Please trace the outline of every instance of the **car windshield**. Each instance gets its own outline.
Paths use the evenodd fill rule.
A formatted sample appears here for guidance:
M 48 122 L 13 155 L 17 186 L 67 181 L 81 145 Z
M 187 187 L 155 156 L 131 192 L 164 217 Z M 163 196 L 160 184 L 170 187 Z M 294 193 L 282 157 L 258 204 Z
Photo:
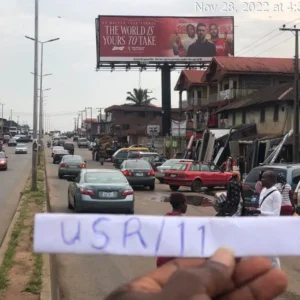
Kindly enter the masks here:
M 131 169 L 151 169 L 151 166 L 147 161 L 143 160 L 139 160 L 137 161 L 127 161 L 125 165 L 126 168 Z
M 127 183 L 127 180 L 124 175 L 121 174 L 123 173 L 115 172 L 87 172 L 84 177 L 84 182 L 90 184 L 99 184 L 103 183 L 103 184 L 107 183 L 110 184 Z
M 265 167 L 263 168 L 256 168 L 252 170 L 251 171 L 248 175 L 245 180 L 245 184 L 255 184 L 258 180 L 259 182 L 259 173 L 262 171 L 273 171 L 277 174 L 282 173 L 285 178 L 286 178 L 287 173 L 285 169 L 277 168 L 271 168 Z
M 26 147 L 26 145 L 24 144 L 17 144 L 17 147 Z
M 179 161 L 177 160 L 168 160 L 161 165 L 164 167 L 170 167 L 177 163 Z
M 86 142 L 88 140 L 84 138 L 80 138 L 79 141 L 82 142 Z
M 64 161 L 72 161 L 83 162 L 83 158 L 80 156 L 74 156 L 68 155 L 64 157 Z
M 174 164 L 171 168 L 171 170 L 179 170 L 183 171 L 187 169 L 188 164 L 181 163 L 178 163 Z
M 0 152 L 0 158 L 2 159 L 6 157 L 4 153 L 2 152 Z

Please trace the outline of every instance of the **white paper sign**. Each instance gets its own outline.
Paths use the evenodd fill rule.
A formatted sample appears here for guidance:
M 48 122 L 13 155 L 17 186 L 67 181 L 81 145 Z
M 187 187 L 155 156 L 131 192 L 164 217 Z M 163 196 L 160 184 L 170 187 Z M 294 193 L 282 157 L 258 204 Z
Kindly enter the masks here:
M 88 214 L 37 214 L 35 218 L 34 241 L 34 251 L 40 253 L 63 253 L 96 254 L 131 255 L 144 256 L 199 257 L 210 257 L 218 247 L 228 247 L 233 249 L 238 257 L 263 255 L 261 256 L 287 256 L 300 255 L 300 237 L 296 236 L 300 229 L 300 217 L 254 217 L 232 218 L 181 217 L 171 216 L 164 217 L 156 216 L 122 215 Z M 292 235 L 291 227 L 296 234 Z

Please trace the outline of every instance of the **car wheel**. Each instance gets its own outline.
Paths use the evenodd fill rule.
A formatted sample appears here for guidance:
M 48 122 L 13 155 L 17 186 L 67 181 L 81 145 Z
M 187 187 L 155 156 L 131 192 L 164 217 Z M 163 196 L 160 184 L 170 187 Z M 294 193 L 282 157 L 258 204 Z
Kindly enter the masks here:
M 149 187 L 151 191 L 154 191 L 155 189 L 155 184 L 151 185 Z
M 202 187 L 202 183 L 201 180 L 197 179 L 192 183 L 191 190 L 194 192 L 201 192 Z
M 70 201 L 69 195 L 69 191 L 68 194 L 68 209 L 73 209 L 73 207 Z
M 178 191 L 180 187 L 181 186 L 169 185 L 170 189 L 173 191 Z

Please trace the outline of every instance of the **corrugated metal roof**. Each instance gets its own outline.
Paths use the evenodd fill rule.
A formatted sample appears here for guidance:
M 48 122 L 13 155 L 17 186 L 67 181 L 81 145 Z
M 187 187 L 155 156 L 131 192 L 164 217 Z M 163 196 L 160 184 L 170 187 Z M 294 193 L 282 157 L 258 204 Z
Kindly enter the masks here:
M 193 85 L 205 85 L 208 83 L 205 83 L 203 74 L 204 75 L 206 71 L 207 70 L 183 70 L 181 72 L 174 89 L 177 90 L 178 90 L 182 89 L 183 85 L 185 88 L 188 88 Z
M 291 83 L 287 83 L 274 86 L 269 86 L 261 89 L 245 97 L 242 97 L 238 99 L 217 111 L 218 113 L 234 109 L 239 109 L 252 106 L 259 104 L 271 102 L 276 101 L 285 101 L 293 99 L 293 88 Z
M 266 73 L 279 73 L 294 74 L 294 63 L 293 59 L 287 58 L 272 58 L 250 57 L 223 57 L 219 56 L 212 59 L 221 66 L 224 71 L 231 72 L 243 72 Z

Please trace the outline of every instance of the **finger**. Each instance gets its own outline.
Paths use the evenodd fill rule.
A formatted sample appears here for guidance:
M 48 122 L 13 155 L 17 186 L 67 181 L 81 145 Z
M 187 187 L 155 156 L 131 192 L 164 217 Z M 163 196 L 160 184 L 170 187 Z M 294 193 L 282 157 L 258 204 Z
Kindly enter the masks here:
M 162 299 L 188 299 L 193 296 L 197 295 L 202 296 L 206 295 L 210 297 L 214 297 L 233 289 L 234 285 L 231 278 L 235 265 L 235 259 L 232 251 L 227 249 L 218 249 L 211 259 L 206 261 L 200 268 L 194 269 L 182 269 L 174 273 L 166 285 L 162 292 Z
M 237 289 L 225 296 L 220 299 L 223 300 L 241 300 L 239 299 L 248 300 L 272 300 L 281 294 L 286 290 L 288 283 L 286 275 L 282 271 L 278 269 L 272 268 L 266 273 L 261 275 L 252 281 L 251 281 Z

